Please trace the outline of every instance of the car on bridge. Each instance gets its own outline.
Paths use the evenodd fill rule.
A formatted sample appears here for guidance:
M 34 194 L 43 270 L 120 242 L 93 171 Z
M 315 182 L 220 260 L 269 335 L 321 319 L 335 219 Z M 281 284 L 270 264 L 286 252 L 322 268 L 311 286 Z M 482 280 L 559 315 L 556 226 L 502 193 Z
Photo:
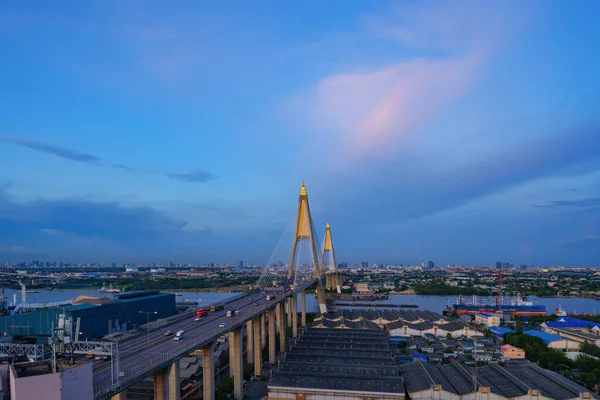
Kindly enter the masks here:
M 164 336 L 169 336 L 173 334 L 174 333 L 170 330 L 168 330 L 164 332 Z
M 195 317 L 194 321 L 196 321 L 197 322 L 202 320 L 202 317 Z
M 225 323 L 221 323 L 219 326 L 219 328 L 224 328 L 225 327 Z
M 256 302 L 253 303 L 254 306 L 258 306 L 258 303 Z

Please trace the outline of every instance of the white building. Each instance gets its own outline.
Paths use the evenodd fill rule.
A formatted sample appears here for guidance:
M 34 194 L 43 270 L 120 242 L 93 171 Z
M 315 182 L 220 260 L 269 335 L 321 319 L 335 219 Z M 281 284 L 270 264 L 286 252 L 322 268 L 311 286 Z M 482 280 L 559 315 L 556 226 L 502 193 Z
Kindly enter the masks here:
M 476 325 L 480 325 L 482 324 L 488 327 L 495 326 L 500 326 L 501 314 L 483 313 L 477 313 L 475 316 L 475 321 Z

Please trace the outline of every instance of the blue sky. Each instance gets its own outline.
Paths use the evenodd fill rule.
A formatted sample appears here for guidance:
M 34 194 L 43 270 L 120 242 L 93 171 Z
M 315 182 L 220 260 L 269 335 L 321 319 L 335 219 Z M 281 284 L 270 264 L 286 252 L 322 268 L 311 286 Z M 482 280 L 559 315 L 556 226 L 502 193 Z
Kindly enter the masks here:
M 225 5 L 214 2 L 184 2 L 175 7 L 166 2 L 4 2 L 0 10 L 0 260 L 237 262 L 265 263 L 294 217 L 299 185 L 306 181 L 317 231 L 331 222 L 338 261 L 356 262 L 493 264 L 497 261 L 547 265 L 600 265 L 600 51 L 600 32 L 596 26 L 600 3 L 591 1 L 500 2 L 338 1 L 300 3 L 256 1 Z

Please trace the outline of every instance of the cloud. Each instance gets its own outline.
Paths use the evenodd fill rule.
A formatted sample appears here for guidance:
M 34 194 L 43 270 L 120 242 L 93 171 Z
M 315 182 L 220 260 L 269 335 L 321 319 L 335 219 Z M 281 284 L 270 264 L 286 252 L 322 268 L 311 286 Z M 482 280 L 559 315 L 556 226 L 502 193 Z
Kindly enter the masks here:
M 165 175 L 171 179 L 176 180 L 183 182 L 198 183 L 205 183 L 217 179 L 217 177 L 211 173 L 200 169 L 194 169 L 187 173 L 166 173 Z
M 531 207 L 540 208 L 550 208 L 563 207 L 584 208 L 595 207 L 600 206 L 600 198 L 585 198 L 587 199 L 571 200 L 558 200 L 550 201 L 544 204 L 535 204 Z
M 123 171 L 132 172 L 144 172 L 123 164 L 116 164 L 108 162 L 96 156 L 89 154 L 65 148 L 49 145 L 33 139 L 19 138 L 7 135 L 0 134 L 0 143 L 6 143 L 30 149 L 55 156 L 60 158 L 91 165 L 108 167 Z M 200 169 L 194 169 L 187 173 L 164 173 L 168 178 L 185 182 L 198 182 L 202 183 L 217 179 L 217 177 L 211 173 Z
M 88 154 L 71 150 L 69 149 L 57 147 L 42 143 L 35 140 L 14 137 L 6 135 L 0 135 L 0 142 L 8 143 L 22 147 L 38 151 L 61 158 L 79 162 L 97 165 L 102 164 L 102 160 L 95 156 Z
M 377 44 L 393 48 L 385 62 L 377 62 L 377 55 L 356 61 L 355 65 L 338 66 L 338 71 L 323 78 L 306 93 L 292 102 L 292 112 L 309 122 L 316 148 L 327 146 L 333 153 L 333 160 L 337 165 L 377 159 L 383 156 L 392 156 L 409 143 L 411 136 L 443 109 L 459 99 L 479 77 L 481 69 L 502 45 L 506 36 L 521 24 L 504 24 L 505 16 L 514 19 L 507 7 L 492 7 L 475 1 L 464 9 L 436 1 L 425 7 L 401 6 L 387 16 L 367 19 L 367 30 L 349 46 L 355 53 L 358 49 L 367 55 L 371 54 L 369 48 Z M 365 65 L 365 60 L 372 59 L 371 65 Z
M 557 242 L 556 243 L 557 246 L 565 246 L 582 245 L 586 245 L 590 243 L 600 242 L 600 235 L 599 235 L 589 234 L 591 235 L 586 235 L 574 238 L 564 240 Z

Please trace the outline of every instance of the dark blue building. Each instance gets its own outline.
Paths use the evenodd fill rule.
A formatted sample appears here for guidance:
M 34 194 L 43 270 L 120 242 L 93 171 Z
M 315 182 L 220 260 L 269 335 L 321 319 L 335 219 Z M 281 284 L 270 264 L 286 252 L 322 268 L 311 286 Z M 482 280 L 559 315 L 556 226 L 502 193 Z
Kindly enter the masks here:
M 64 314 L 68 317 L 72 317 L 73 325 L 80 318 L 79 340 L 89 340 L 98 339 L 110 333 L 121 332 L 131 329 L 137 325 L 146 324 L 147 320 L 153 321 L 157 319 L 165 318 L 177 314 L 175 295 L 171 293 L 162 293 L 158 291 L 148 291 L 115 295 L 113 299 L 103 297 L 81 296 L 73 300 L 73 304 L 54 308 L 42 308 L 34 311 L 0 317 L 0 333 L 43 340 L 47 337 L 51 336 L 53 327 L 57 327 L 59 315 Z

